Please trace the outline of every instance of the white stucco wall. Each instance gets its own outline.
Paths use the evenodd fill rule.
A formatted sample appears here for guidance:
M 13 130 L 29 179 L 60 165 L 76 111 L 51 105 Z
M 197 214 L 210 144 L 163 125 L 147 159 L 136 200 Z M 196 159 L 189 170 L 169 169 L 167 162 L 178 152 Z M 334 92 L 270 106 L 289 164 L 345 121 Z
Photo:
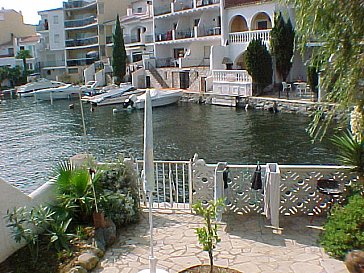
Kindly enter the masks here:
M 49 39 L 50 49 L 53 50 L 60 50 L 65 48 L 65 40 L 64 19 L 64 14 L 62 9 L 58 9 L 54 10 L 48 11 L 48 15 L 49 33 Z M 58 16 L 58 24 L 55 24 L 54 20 L 54 16 Z M 59 41 L 57 44 L 55 40 L 55 35 L 59 35 Z
M 0 205 L 0 262 L 4 261 L 4 260 L 21 247 L 24 245 L 19 244 L 14 241 L 11 236 L 10 229 L 6 227 L 7 223 L 6 219 L 3 218 L 7 215 L 7 210 L 11 210 L 15 207 L 29 206 L 30 207 L 41 204 L 45 204 L 52 201 L 54 197 L 54 189 L 52 183 L 46 183 L 36 190 L 29 195 L 27 195 L 19 190 L 19 189 L 11 185 L 1 178 L 0 179 L 0 193 L 1 191 Z

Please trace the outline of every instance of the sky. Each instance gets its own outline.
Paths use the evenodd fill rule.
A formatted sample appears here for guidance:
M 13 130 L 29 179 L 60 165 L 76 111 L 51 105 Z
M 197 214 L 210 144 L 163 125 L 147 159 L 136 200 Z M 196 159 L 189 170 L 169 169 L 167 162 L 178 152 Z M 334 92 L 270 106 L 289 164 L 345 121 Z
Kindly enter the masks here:
M 0 10 L 3 6 L 6 9 L 13 9 L 17 11 L 21 11 L 23 15 L 24 22 L 27 24 L 38 24 L 40 17 L 37 12 L 43 10 L 58 8 L 62 7 L 63 0 L 0 0 Z

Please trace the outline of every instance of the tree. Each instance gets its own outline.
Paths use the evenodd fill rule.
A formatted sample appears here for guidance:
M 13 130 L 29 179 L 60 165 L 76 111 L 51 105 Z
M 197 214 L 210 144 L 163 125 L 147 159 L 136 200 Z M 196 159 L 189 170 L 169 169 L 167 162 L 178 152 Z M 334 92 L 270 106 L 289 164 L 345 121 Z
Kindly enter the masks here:
M 265 44 L 264 45 L 260 39 L 256 40 L 252 40 L 249 45 L 245 53 L 245 60 L 248 72 L 251 76 L 253 81 L 253 91 L 257 94 L 261 94 L 263 89 L 267 86 L 272 83 L 272 59 L 270 54 Z
M 282 16 L 281 12 L 275 16 L 275 23 L 273 28 L 271 32 L 271 42 L 270 40 L 272 54 L 275 58 L 275 64 L 277 73 L 279 77 L 286 81 L 288 75 L 292 66 L 292 61 L 291 61 L 294 51 L 294 43 L 295 33 L 292 26 L 290 19 L 286 22 L 285 22 Z
M 310 65 L 321 68 L 320 89 L 326 93 L 324 99 L 329 102 L 334 103 L 333 107 L 318 110 L 313 120 L 309 129 L 311 136 L 315 139 L 321 139 L 326 133 L 335 116 L 338 120 L 337 127 L 347 127 L 349 117 L 347 109 L 353 109 L 356 105 L 356 119 L 364 120 L 364 78 L 363 74 L 364 60 L 364 6 L 362 0 L 343 1 L 339 0 L 289 0 L 287 1 L 295 6 L 296 16 L 296 30 L 299 37 L 301 50 L 304 51 L 308 42 L 314 42 L 318 45 L 313 51 Z M 359 134 L 363 135 L 364 128 L 352 126 L 353 134 Z M 359 125 L 364 122 L 356 122 Z
M 5 80 L 9 80 L 11 84 L 11 86 L 15 86 L 14 85 L 19 83 L 20 81 L 21 74 L 20 67 L 18 66 L 11 68 L 10 68 L 7 66 L 2 66 L 4 67 L 0 67 L 0 82 L 4 81 Z
M 116 78 L 116 83 L 119 84 L 123 79 L 126 73 L 126 52 L 124 42 L 122 28 L 121 30 L 119 16 L 117 14 L 115 31 L 113 35 L 113 55 L 112 53 L 113 58 L 112 61 L 113 73 Z
M 200 228 L 196 228 L 196 233 L 198 237 L 199 243 L 203 246 L 203 250 L 209 252 L 210 266 L 210 273 L 214 272 L 213 271 L 213 249 L 215 249 L 217 243 L 221 241 L 217 233 L 218 227 L 216 223 L 218 213 L 224 208 L 224 199 L 220 198 L 215 202 L 211 200 L 206 207 L 200 202 L 193 205 L 193 208 L 196 213 L 204 218 L 205 226 Z
M 22 59 L 23 63 L 23 76 L 26 77 L 27 75 L 27 64 L 26 59 L 28 58 L 32 58 L 32 57 L 29 50 L 20 50 L 17 54 L 16 58 L 18 59 Z

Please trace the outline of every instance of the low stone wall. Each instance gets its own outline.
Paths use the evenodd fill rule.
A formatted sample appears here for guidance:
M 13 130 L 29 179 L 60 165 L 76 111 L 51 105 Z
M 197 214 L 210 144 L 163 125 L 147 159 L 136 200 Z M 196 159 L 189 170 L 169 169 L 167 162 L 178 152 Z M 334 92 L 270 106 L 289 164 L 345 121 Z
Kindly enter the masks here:
M 190 102 L 211 104 L 215 104 L 225 106 L 230 106 L 248 109 L 252 109 L 283 112 L 292 113 L 298 113 L 308 115 L 316 111 L 320 107 L 328 109 L 333 105 L 326 103 L 321 103 L 309 101 L 301 100 L 291 100 L 274 98 L 266 97 L 242 97 L 226 96 L 209 93 L 189 92 L 185 91 L 183 96 L 182 101 L 186 102 Z
M 13 210 L 13 208 L 26 206 L 29 207 L 33 207 L 40 204 L 46 204 L 54 199 L 54 184 L 50 182 L 44 184 L 29 195 L 25 194 L 17 188 L 8 183 L 4 180 L 0 178 L 0 193 L 1 191 L 0 205 L 0 263 L 2 262 L 13 253 L 22 247 L 24 245 L 15 242 L 11 235 L 10 230 L 7 226 L 6 228 L 7 222 L 5 218 L 3 218 L 7 215 L 7 211 Z

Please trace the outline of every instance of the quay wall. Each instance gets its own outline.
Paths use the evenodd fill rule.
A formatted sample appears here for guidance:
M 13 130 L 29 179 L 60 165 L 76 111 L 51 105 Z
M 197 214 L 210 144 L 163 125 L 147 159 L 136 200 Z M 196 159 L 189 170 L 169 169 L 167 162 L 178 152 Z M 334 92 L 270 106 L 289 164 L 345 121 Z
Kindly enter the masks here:
M 10 230 L 6 225 L 9 224 L 5 218 L 8 210 L 11 211 L 16 207 L 17 208 L 25 206 L 29 207 L 33 207 L 42 204 L 46 204 L 54 200 L 54 184 L 50 182 L 45 183 L 40 187 L 28 195 L 24 193 L 17 188 L 6 182 L 4 179 L 0 178 L 0 193 L 1 191 L 0 205 L 0 263 L 2 262 L 13 253 L 19 249 L 24 246 L 24 244 L 16 243 L 12 237 Z
M 182 101 L 187 102 L 203 103 L 242 108 L 248 109 L 265 110 L 269 111 L 278 110 L 278 112 L 298 113 L 302 114 L 309 115 L 316 111 L 319 107 L 323 107 L 325 111 L 325 109 L 329 109 L 333 104 L 315 102 L 306 100 L 288 99 L 265 97 L 257 97 L 253 96 L 249 97 L 221 95 L 210 93 L 205 93 L 185 91 L 183 96 Z

